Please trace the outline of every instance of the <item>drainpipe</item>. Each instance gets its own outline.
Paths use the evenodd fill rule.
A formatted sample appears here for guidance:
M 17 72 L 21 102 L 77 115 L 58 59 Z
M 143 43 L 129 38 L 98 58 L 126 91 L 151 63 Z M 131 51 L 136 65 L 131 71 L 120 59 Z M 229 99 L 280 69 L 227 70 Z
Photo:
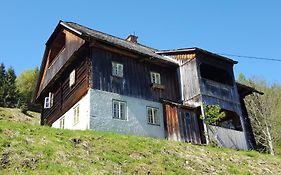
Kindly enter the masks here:
M 205 122 L 205 113 L 204 106 L 202 101 L 201 99 L 201 104 L 200 105 L 201 109 L 201 113 L 203 117 L 203 121 L 204 133 L 206 139 L 206 143 L 208 146 L 209 142 L 209 137 L 208 128 Z

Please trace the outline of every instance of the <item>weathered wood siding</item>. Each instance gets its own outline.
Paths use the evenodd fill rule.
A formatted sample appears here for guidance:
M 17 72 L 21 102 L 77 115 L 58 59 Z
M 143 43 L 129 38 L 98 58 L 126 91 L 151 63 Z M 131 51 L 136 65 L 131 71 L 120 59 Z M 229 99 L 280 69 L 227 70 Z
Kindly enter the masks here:
M 48 93 L 50 92 L 54 93 L 54 106 L 49 109 L 43 109 L 41 117 L 42 117 L 42 121 L 41 119 L 42 124 L 45 124 L 50 125 L 62 115 L 67 111 L 76 103 L 86 94 L 89 88 L 89 62 L 85 55 L 82 56 L 77 58 L 63 73 L 60 77 L 54 84 L 52 87 L 50 87 L 48 92 L 46 92 L 45 96 L 48 96 Z M 69 76 L 72 70 L 74 70 L 75 68 L 75 83 L 74 85 L 70 87 L 69 84 Z M 42 100 L 42 104 L 44 103 Z
M 42 78 L 40 84 L 39 89 L 37 94 L 37 98 L 41 93 L 42 91 L 50 82 L 57 74 L 62 68 L 65 64 L 71 57 L 85 42 L 84 40 L 71 33 L 66 30 L 62 30 L 64 31 L 60 31 L 65 33 L 65 45 L 61 51 L 58 54 L 51 62 L 50 57 L 52 51 L 50 50 L 47 58 L 46 61 Z M 50 46 L 45 47 L 48 48 L 50 48 Z
M 166 132 L 166 136 L 168 140 L 180 140 L 181 136 L 180 135 L 180 131 L 178 117 L 178 112 L 177 107 L 169 104 L 164 104 L 163 111 L 164 109 L 164 123 Z
M 178 116 L 181 139 L 183 141 L 190 142 L 198 144 L 201 144 L 201 136 L 199 127 L 199 123 L 197 115 L 193 111 L 184 109 L 178 109 Z
M 99 90 L 111 92 L 129 96 L 148 100 L 157 101 L 161 98 L 177 101 L 179 100 L 179 88 L 176 67 L 163 67 L 159 65 L 152 64 L 151 62 L 143 61 L 145 59 L 139 58 L 134 58 L 127 55 L 123 55 L 122 53 L 117 53 L 102 49 L 93 47 L 91 56 L 93 72 L 92 77 L 93 75 L 92 87 Z M 150 74 L 151 71 L 161 73 L 161 84 L 164 85 L 164 89 L 156 89 L 151 87 L 151 83 Z M 112 61 L 123 64 L 123 78 L 120 78 L 112 76 Z
M 168 104 L 164 104 L 164 121 L 166 136 L 168 140 L 174 140 L 190 142 L 198 144 L 202 144 L 201 138 L 201 134 L 200 132 L 198 118 L 195 112 L 191 110 L 180 108 L 176 106 Z
M 182 99 L 183 101 L 187 101 L 199 95 L 200 93 L 199 79 L 198 75 L 197 64 L 195 59 L 192 60 L 187 62 L 183 64 L 180 68 L 180 72 L 182 87 Z
M 218 147 L 219 146 L 230 148 L 247 150 L 248 148 L 247 143 L 244 132 L 233 130 L 215 126 L 209 125 L 208 128 L 209 128 L 208 130 L 210 137 L 210 139 L 214 139 L 218 143 Z

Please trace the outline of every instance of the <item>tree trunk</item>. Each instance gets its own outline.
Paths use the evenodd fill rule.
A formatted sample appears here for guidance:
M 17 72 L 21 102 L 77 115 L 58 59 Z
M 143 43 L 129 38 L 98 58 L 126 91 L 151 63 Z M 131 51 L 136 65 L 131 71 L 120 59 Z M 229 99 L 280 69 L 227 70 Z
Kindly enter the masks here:
M 267 124 L 266 126 L 267 140 L 268 141 L 269 151 L 271 155 L 275 155 L 273 146 L 273 142 L 271 134 L 269 130 L 269 128 Z

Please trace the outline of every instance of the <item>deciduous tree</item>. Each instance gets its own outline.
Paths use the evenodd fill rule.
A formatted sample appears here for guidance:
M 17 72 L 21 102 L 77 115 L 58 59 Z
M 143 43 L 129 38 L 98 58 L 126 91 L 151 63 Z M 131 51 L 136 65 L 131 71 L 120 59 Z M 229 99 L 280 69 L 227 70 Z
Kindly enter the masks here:
M 255 93 L 246 97 L 245 102 L 249 116 L 250 117 L 254 133 L 257 143 L 261 148 L 265 148 L 269 153 L 274 155 L 275 153 L 274 149 L 274 145 L 280 141 L 280 133 L 279 133 L 281 129 L 280 124 L 281 126 L 280 120 L 281 112 L 280 107 L 281 109 L 281 86 L 275 83 L 270 85 L 264 80 L 256 78 L 246 79 L 244 75 L 240 74 L 238 79 L 240 82 L 250 86 L 260 91 L 264 92 L 264 95 L 260 95 Z

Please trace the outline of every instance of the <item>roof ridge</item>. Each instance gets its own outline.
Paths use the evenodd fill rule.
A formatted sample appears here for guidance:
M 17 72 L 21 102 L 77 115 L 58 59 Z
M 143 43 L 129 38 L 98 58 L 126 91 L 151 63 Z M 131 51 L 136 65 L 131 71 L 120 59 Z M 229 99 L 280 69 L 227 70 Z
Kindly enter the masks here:
M 61 21 L 68 24 L 70 23 L 71 24 L 77 25 L 79 26 L 95 32 L 99 32 L 98 33 L 106 35 L 112 37 L 119 39 L 130 44 L 133 44 L 141 46 L 151 50 L 155 52 L 160 50 L 157 49 L 140 43 L 134 43 L 126 40 L 126 39 L 116 36 L 110 34 L 97 30 L 91 28 L 77 23 L 70 21 Z

